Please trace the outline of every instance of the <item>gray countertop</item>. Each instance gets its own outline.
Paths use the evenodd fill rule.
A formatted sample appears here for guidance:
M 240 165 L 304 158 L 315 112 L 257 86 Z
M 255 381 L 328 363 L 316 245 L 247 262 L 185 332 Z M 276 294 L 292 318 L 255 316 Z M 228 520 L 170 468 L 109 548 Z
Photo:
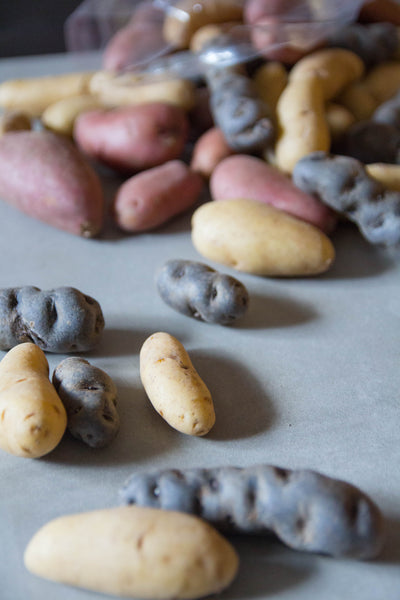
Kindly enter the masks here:
M 276 279 L 240 274 L 209 262 L 214 267 L 238 277 L 248 288 L 251 300 L 247 316 L 234 327 L 222 327 L 199 322 L 174 312 L 162 302 L 154 286 L 155 270 L 170 258 L 202 259 L 191 245 L 189 212 L 153 232 L 139 235 L 123 235 L 110 222 L 99 239 L 88 240 L 75 237 L 34 220 L 0 202 L 0 286 L 36 285 L 44 290 L 69 284 L 99 300 L 107 323 L 101 345 L 86 358 L 110 374 L 118 386 L 121 429 L 114 443 L 105 449 L 95 451 L 67 436 L 51 454 L 39 460 L 23 459 L 1 452 L 0 463 L 0 600 L 91 600 L 105 596 L 41 580 L 25 571 L 22 554 L 30 538 L 48 520 L 64 514 L 118 505 L 118 490 L 132 472 L 153 467 L 187 467 L 267 463 L 290 468 L 310 468 L 357 485 L 374 499 L 386 516 L 388 533 L 384 551 L 378 559 L 366 562 L 305 554 L 288 549 L 274 539 L 232 539 L 242 559 L 238 576 L 232 586 L 220 595 L 221 600 L 344 600 L 397 600 L 400 596 L 400 256 L 369 246 L 353 226 L 341 224 L 332 238 L 338 255 L 331 271 L 315 278 Z M 172 430 L 151 407 L 140 382 L 138 353 L 144 340 L 155 331 L 168 331 L 182 342 L 213 395 L 217 418 L 215 427 L 206 438 L 191 438 Z M 97 56 L 58 55 L 0 60 L 0 80 L 97 67 Z M 104 180 L 109 197 L 119 180 L 109 174 Z M 51 372 L 65 356 L 47 354 Z

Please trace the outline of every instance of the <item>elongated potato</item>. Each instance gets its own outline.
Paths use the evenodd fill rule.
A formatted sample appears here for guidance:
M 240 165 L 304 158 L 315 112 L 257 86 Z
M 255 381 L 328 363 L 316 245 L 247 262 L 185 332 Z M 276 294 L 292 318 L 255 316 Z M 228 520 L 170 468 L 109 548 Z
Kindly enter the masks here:
M 88 94 L 83 95 L 79 95 L 61 99 L 47 107 L 42 114 L 41 121 L 46 128 L 56 133 L 68 136 L 72 136 L 74 124 L 78 116 L 84 112 L 101 108 L 101 104 L 97 98 Z
M 8 80 L 0 84 L 0 106 L 4 108 L 22 110 L 32 116 L 40 116 L 43 111 L 51 104 L 63 98 L 87 93 L 89 84 L 93 74 L 92 72 L 78 72 L 59 75 Z
M 10 350 L 0 363 L 0 447 L 4 450 L 15 455 L 28 458 L 37 458 L 50 452 L 58 445 L 64 433 L 67 423 L 66 411 L 54 387 L 49 380 L 49 367 L 44 352 L 35 344 L 29 342 L 19 345 Z
M 0 198 L 28 215 L 67 232 L 86 237 L 93 237 L 99 233 L 103 225 L 104 209 L 104 198 L 99 177 L 68 138 L 48 131 L 15 131 L 0 136 Z
M 366 172 L 374 179 L 378 181 L 382 184 L 387 188 L 394 191 L 400 191 L 400 164 L 375 163 L 371 163 L 366 165 L 365 166 Z
M 258 275 L 279 276 L 297 276 L 314 275 L 327 271 L 334 259 L 334 248 L 328 237 L 315 227 L 271 206 L 253 200 L 243 199 L 233 199 L 205 203 L 194 212 L 192 220 L 192 240 L 197 251 L 207 259 L 227 265 L 238 270 Z
M 193 599 L 219 592 L 231 583 L 236 574 L 238 566 L 238 557 L 232 546 L 212 527 L 198 518 L 178 512 L 132 506 L 107 509 L 60 517 L 48 523 L 38 531 L 27 546 L 24 557 L 25 565 L 30 572 L 51 580 L 103 593 L 132 598 L 163 599 Z
M 213 403 L 209 390 L 196 371 L 183 345 L 174 337 L 167 333 L 159 332 L 150 336 L 144 343 L 140 352 L 140 377 L 146 392 L 155 409 L 171 426 L 181 432 L 189 435 L 202 436 L 208 433 L 215 423 L 215 415 Z

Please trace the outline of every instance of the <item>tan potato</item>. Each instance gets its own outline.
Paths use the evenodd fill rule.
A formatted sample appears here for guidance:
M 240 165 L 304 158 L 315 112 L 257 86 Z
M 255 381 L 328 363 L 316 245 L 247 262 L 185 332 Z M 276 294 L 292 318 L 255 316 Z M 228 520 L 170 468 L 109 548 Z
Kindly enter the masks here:
M 277 116 L 279 128 L 278 138 L 275 145 L 275 162 L 279 169 L 285 172 L 291 173 L 296 163 L 303 157 L 314 151 L 323 151 L 328 152 L 330 148 L 330 134 L 325 115 L 325 104 L 321 82 L 318 78 L 306 77 L 302 79 L 295 79 L 289 82 L 279 98 L 277 106 Z
M 378 103 L 371 93 L 363 80 L 352 83 L 346 87 L 336 99 L 338 103 L 350 111 L 350 112 L 354 117 L 356 121 L 368 120 L 372 115 L 378 106 Z
M 337 103 L 331 102 L 326 105 L 326 118 L 330 133 L 331 139 L 334 141 L 339 139 L 356 120 L 354 116 L 348 108 Z
M 185 434 L 199 436 L 207 435 L 215 423 L 215 415 L 213 403 L 209 390 L 196 371 L 184 347 L 178 340 L 168 333 L 159 332 L 150 336 L 144 343 L 140 352 L 140 377 L 146 392 L 155 409 L 172 427 Z
M 394 191 L 400 191 L 400 165 L 396 164 L 378 163 L 373 163 L 365 165 L 366 172 L 374 179 L 381 183 L 387 188 Z
M 97 109 L 102 107 L 101 103 L 96 97 L 86 94 L 64 98 L 47 107 L 41 117 L 41 121 L 46 128 L 60 134 L 68 136 L 72 136 L 74 124 L 78 116 L 87 111 Z
M 326 271 L 332 264 L 335 254 L 333 246 L 328 237 L 315 227 L 271 206 L 253 200 L 241 199 L 206 202 L 196 210 L 192 219 L 192 241 L 198 252 L 209 260 L 215 261 L 244 272 L 258 275 L 275 276 L 298 276 L 315 275 Z
M 6 133 L 14 131 L 29 130 L 32 128 L 31 117 L 24 112 L 17 110 L 8 110 L 0 115 L 0 136 Z
M 259 96 L 265 103 L 268 106 L 270 115 L 275 115 L 277 103 L 280 96 L 287 84 L 288 77 L 287 72 L 283 64 L 277 61 L 271 61 L 265 63 L 257 69 L 253 79 Z
M 90 72 L 79 72 L 59 75 L 10 80 L 8 80 L 0 84 L 0 106 L 5 108 L 22 110 L 31 116 L 38 117 L 50 105 L 64 98 L 87 93 L 89 83 L 93 74 Z
M 142 104 L 152 102 L 166 102 L 180 107 L 186 110 L 190 110 L 195 105 L 195 93 L 193 84 L 188 80 L 180 78 L 157 78 L 156 76 L 147 78 L 143 75 L 130 73 L 119 75 L 111 72 L 101 71 L 93 76 L 90 82 L 90 93 L 96 96 L 102 104 L 108 107 L 112 107 Z
M 0 448 L 14 455 L 29 458 L 38 458 L 52 451 L 59 443 L 66 429 L 67 419 L 65 408 L 54 387 L 49 380 L 49 367 L 44 352 L 35 344 L 28 342 L 16 346 L 7 353 L 0 363 Z
M 238 569 L 238 557 L 232 546 L 210 525 L 196 517 L 178 512 L 134 506 L 125 506 L 60 517 L 48 523 L 37 532 L 27 546 L 24 557 L 25 566 L 31 572 L 44 578 L 106 594 L 125 597 L 164 600 L 176 599 L 189 600 L 220 592 L 232 582 Z
M 163 30 L 164 39 L 170 44 L 178 48 L 189 48 L 191 37 L 200 27 L 210 24 L 223 23 L 231 21 L 242 21 L 243 9 L 243 2 L 240 0 L 203 0 L 199 4 L 198 0 L 177 0 L 179 1 L 170 6 L 165 19 Z
M 196 30 L 191 37 L 190 42 L 190 49 L 193 53 L 197 53 L 201 51 L 204 46 L 210 42 L 215 38 L 220 35 L 226 33 L 231 28 L 242 23 L 238 20 L 237 22 L 223 23 L 218 24 L 216 23 L 211 23 L 203 26 Z
M 360 57 L 348 50 L 340 48 L 328 48 L 313 52 L 300 60 L 292 69 L 289 76 L 291 82 L 309 77 L 317 78 L 321 81 L 323 96 L 325 100 L 330 100 L 336 96 L 348 85 L 352 82 L 361 78 L 364 72 L 364 64 Z

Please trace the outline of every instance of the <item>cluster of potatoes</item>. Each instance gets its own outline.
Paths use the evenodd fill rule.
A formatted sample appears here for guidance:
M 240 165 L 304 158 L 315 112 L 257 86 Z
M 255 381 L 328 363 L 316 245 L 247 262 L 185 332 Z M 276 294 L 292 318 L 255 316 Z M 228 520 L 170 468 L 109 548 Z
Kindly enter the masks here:
M 162 17 L 152 3 L 139 4 L 130 23 L 113 38 L 104 52 L 104 70 L 8 81 L 0 84 L 0 198 L 31 216 L 73 234 L 90 238 L 101 234 L 106 218 L 112 218 L 123 231 L 131 233 L 154 230 L 184 211 L 192 210 L 192 242 L 203 257 L 243 272 L 267 276 L 310 276 L 328 271 L 336 254 L 330 237 L 338 222 L 337 212 L 293 183 L 292 174 L 298 161 L 315 152 L 330 152 L 333 142 L 358 121 L 369 118 L 377 107 L 395 95 L 400 84 L 399 53 L 371 68 L 352 50 L 317 46 L 304 53 L 287 45 L 269 54 L 264 52 L 265 40 L 257 27 L 252 41 L 261 58 L 248 74 L 253 91 L 263 104 L 275 134 L 269 147 L 250 154 L 230 148 L 223 131 L 213 119 L 207 86 L 180 76 L 166 77 L 129 71 L 119 72 L 168 46 L 198 52 L 210 40 L 239 24 L 279 24 L 278 3 L 265 0 L 213 0 L 199 5 L 198 0 L 183 0 Z M 143 598 L 196 598 L 220 591 L 229 585 L 237 574 L 238 558 L 232 546 L 209 525 L 193 516 L 139 507 L 124 507 L 62 518 L 41 529 L 29 545 L 24 559 L 29 570 L 42 576 L 106 593 Z M 54 375 L 55 389 L 49 381 L 47 360 L 36 344 L 18 344 L 0 364 L 0 444 L 7 452 L 36 458 L 51 451 L 62 438 L 68 422 L 64 405 L 57 394 L 66 369 L 68 374 L 86 366 L 82 362 L 61 366 Z M 206 435 L 216 421 L 210 392 L 198 375 L 181 343 L 162 331 L 147 339 L 141 351 L 141 378 L 149 398 L 160 415 L 177 430 L 192 435 Z M 96 162 L 117 171 L 123 179 L 107 215 L 100 174 L 91 166 Z M 366 19 L 400 24 L 400 7 L 390 2 L 370 2 L 362 13 Z M 397 165 L 367 165 L 368 173 L 390 189 L 400 189 Z M 160 278 L 160 291 L 166 301 L 183 313 L 188 309 L 180 296 L 164 288 Z M 13 415 L 16 388 L 21 399 L 16 416 L 21 429 L 10 429 L 5 421 Z M 79 552 L 66 557 L 63 547 L 73 547 L 79 538 Z M 187 412 L 188 400 L 195 395 L 196 411 Z M 212 200 L 201 203 L 203 190 L 207 189 Z M 171 405 L 171 398 L 180 398 L 180 404 Z M 124 531 L 116 542 L 115 531 Z M 248 302 L 242 292 L 242 308 Z M 93 536 L 99 543 L 88 545 Z

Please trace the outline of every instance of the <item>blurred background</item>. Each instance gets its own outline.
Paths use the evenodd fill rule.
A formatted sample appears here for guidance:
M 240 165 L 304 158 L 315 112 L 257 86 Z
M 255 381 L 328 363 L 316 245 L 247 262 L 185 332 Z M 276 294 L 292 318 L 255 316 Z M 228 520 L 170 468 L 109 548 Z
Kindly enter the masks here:
M 11 2 L 0 0 L 0 58 L 29 55 L 55 53 L 65 51 L 64 33 L 63 29 L 65 20 L 80 5 L 83 0 L 15 0 Z

